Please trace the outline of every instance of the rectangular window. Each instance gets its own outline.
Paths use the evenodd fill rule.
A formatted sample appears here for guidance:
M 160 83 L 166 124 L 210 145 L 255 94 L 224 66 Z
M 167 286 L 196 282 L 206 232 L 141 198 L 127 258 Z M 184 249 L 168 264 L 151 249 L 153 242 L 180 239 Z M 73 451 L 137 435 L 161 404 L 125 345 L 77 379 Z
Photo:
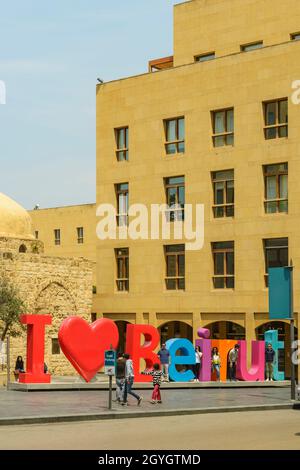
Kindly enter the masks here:
M 212 172 L 212 180 L 213 184 L 214 198 L 213 212 L 215 218 L 228 217 L 234 217 L 234 170 L 226 170 L 224 171 Z
M 35 238 L 38 239 L 39 237 L 39 232 L 37 231 L 35 231 Z
M 129 187 L 128 183 L 122 183 L 120 184 L 116 184 L 115 187 L 116 194 L 117 200 L 117 225 L 120 226 L 127 226 L 128 224 L 128 214 L 129 192 Z
M 300 32 L 296 33 L 291 34 L 291 40 L 296 40 L 294 41 L 300 40 Z
M 213 143 L 214 147 L 219 147 L 229 145 L 234 145 L 234 108 L 230 108 L 226 109 L 212 112 L 213 130 Z
M 166 153 L 168 154 L 185 153 L 185 121 L 183 116 L 179 118 L 169 119 L 164 121 L 165 131 L 165 137 L 166 141 L 165 143 Z
M 284 267 L 288 266 L 289 262 L 288 247 L 288 238 L 274 238 L 272 239 L 265 239 L 264 242 L 265 264 L 265 282 L 267 288 L 268 286 L 268 268 Z
M 166 276 L 165 281 L 167 290 L 185 290 L 185 245 L 181 244 L 179 245 L 169 245 L 165 246 L 166 272 Z
M 170 207 L 166 215 L 168 222 L 179 221 L 183 221 L 184 219 L 185 192 L 185 178 L 186 177 L 182 176 L 175 177 L 165 178 L 165 185 L 167 204 Z
M 115 129 L 116 147 L 116 152 L 117 160 L 120 161 L 128 161 L 129 157 L 129 129 L 128 127 L 125 127 L 121 128 Z
M 83 244 L 84 242 L 84 231 L 83 227 L 77 227 L 77 238 L 78 244 Z
M 288 102 L 287 98 L 283 98 L 285 99 L 281 99 L 263 103 L 265 127 L 264 126 L 265 140 L 273 139 L 277 138 L 288 137 Z
M 283 164 L 266 165 L 263 167 L 265 188 L 265 212 L 269 214 L 276 213 L 288 213 L 288 163 L 281 163 Z
M 263 47 L 263 41 L 260 41 L 256 42 L 243 45 L 240 46 L 242 52 L 248 52 L 254 50 L 259 49 Z
M 58 338 L 52 338 L 52 355 L 56 355 L 60 354 L 60 347 Z
M 211 52 L 209 53 L 203 54 L 196 56 L 195 57 L 195 62 L 203 62 L 215 59 L 215 52 Z
M 212 252 L 213 256 L 214 268 L 213 284 L 215 289 L 223 289 L 228 288 L 232 289 L 235 287 L 234 266 L 234 244 L 233 240 L 228 242 L 218 242 L 212 243 Z
M 117 277 L 116 282 L 117 290 L 120 291 L 129 291 L 129 249 L 127 248 L 121 248 L 119 249 L 115 249 L 115 253 L 117 269 Z
M 60 229 L 55 229 L 54 232 L 55 245 L 60 245 L 61 243 L 61 233 Z

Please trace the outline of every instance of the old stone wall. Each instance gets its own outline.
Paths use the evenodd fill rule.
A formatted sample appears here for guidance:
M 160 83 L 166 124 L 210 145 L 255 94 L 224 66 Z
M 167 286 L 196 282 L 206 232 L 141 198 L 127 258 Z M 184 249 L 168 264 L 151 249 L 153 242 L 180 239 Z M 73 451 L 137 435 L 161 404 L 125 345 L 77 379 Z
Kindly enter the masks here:
M 3 248 L 0 244 L 0 277 L 3 272 L 19 290 L 27 308 L 27 312 L 31 314 L 52 314 L 52 325 L 46 328 L 45 351 L 45 360 L 51 374 L 60 375 L 72 375 L 77 373 L 61 352 L 57 354 L 55 350 L 55 340 L 58 336 L 58 330 L 63 320 L 71 315 L 76 315 L 90 321 L 92 304 L 92 278 L 93 262 L 84 259 L 51 257 L 32 253 L 16 253 L 12 251 L 9 257 L 3 257 Z M 16 357 L 21 354 L 26 360 L 26 333 L 22 337 L 11 339 L 11 367 L 14 368 Z

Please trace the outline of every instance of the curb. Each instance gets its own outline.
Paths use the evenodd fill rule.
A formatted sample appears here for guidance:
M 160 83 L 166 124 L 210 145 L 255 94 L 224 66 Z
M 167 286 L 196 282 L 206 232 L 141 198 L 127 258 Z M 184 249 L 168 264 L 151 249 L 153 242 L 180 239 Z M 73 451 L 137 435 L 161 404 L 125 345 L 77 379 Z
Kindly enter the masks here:
M 290 403 L 286 403 L 284 404 L 256 405 L 242 406 L 220 407 L 185 409 L 173 409 L 157 411 L 147 411 L 125 412 L 115 411 L 91 414 L 64 415 L 58 416 L 36 416 L 4 418 L 0 418 L 0 426 L 17 425 L 22 425 L 55 423 L 92 421 L 114 419 L 143 418 L 176 416 L 183 415 L 208 414 L 216 413 L 258 411 L 266 411 L 292 409 L 300 409 L 300 404 Z

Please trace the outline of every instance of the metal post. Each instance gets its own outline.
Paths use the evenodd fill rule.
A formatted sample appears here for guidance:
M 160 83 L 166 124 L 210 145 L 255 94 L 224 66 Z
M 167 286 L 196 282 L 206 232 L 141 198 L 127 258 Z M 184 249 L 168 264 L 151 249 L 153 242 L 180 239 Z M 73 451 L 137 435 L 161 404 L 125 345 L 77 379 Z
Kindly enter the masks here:
M 290 330 L 290 352 L 291 374 L 291 400 L 295 400 L 296 394 L 296 390 L 295 369 L 295 365 L 293 362 L 294 346 L 295 336 L 295 332 L 294 325 L 295 327 L 294 314 L 294 297 L 293 292 L 294 294 L 293 287 L 293 269 L 294 269 L 293 265 L 292 260 L 290 260 L 291 276 L 291 309 Z
M 7 352 L 6 350 L 7 356 L 7 382 L 6 389 L 9 390 L 10 380 L 10 337 L 8 334 L 7 339 Z
M 296 395 L 296 388 L 295 369 L 295 364 L 293 363 L 294 345 L 295 338 L 294 321 L 294 317 L 290 322 L 290 334 L 291 348 L 290 352 L 291 358 L 291 399 L 295 401 Z
M 112 375 L 109 375 L 109 410 L 113 409 L 112 408 Z

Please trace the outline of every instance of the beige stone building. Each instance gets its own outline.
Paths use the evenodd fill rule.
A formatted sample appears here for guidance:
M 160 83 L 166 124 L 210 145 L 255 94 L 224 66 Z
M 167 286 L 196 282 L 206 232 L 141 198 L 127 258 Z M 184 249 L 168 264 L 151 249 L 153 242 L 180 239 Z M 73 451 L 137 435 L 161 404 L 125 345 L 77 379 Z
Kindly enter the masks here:
M 175 334 L 195 339 L 198 326 L 210 328 L 214 338 L 246 338 L 248 342 L 261 337 L 268 324 L 267 267 L 286 265 L 292 259 L 295 266 L 295 312 L 297 326 L 300 309 L 300 186 L 297 178 L 300 173 L 300 106 L 292 102 L 292 83 L 300 78 L 300 4 L 298 0 L 194 0 L 174 6 L 174 56 L 150 61 L 148 73 L 97 85 L 97 204 L 109 203 L 116 207 L 119 227 L 128 223 L 128 207 L 139 202 L 150 208 L 151 204 L 178 203 L 182 209 L 169 214 L 170 224 L 183 218 L 183 204 L 205 204 L 205 237 L 203 249 L 196 251 L 185 250 L 186 240 L 97 240 L 97 292 L 93 307 L 97 314 L 118 321 L 122 336 L 127 322 L 148 323 L 159 327 L 163 340 Z M 287 321 L 272 325 L 279 330 L 280 338 L 289 343 L 289 327 Z M 280 358 L 280 367 L 285 367 L 288 376 L 288 346 Z
M 27 308 L 27 312 L 31 314 L 52 314 L 52 325 L 46 328 L 45 353 L 45 360 L 51 373 L 57 375 L 72 375 L 76 372 L 60 350 L 58 340 L 58 331 L 62 321 L 69 316 L 77 315 L 89 321 L 91 317 L 93 263 L 84 257 L 63 256 L 59 253 L 51 256 L 44 253 L 44 245 L 42 241 L 34 238 L 31 218 L 27 211 L 5 195 L 0 194 L 0 276 L 5 275 L 18 288 Z M 11 340 L 11 365 L 13 369 L 17 355 L 21 355 L 26 359 L 26 345 L 25 336 Z
M 83 204 L 79 205 L 41 209 L 29 211 L 32 221 L 34 237 L 38 240 L 42 240 L 44 245 L 44 253 L 50 256 L 84 258 L 94 262 L 93 277 L 93 286 L 96 286 L 96 271 L 95 267 L 96 255 L 96 204 Z

